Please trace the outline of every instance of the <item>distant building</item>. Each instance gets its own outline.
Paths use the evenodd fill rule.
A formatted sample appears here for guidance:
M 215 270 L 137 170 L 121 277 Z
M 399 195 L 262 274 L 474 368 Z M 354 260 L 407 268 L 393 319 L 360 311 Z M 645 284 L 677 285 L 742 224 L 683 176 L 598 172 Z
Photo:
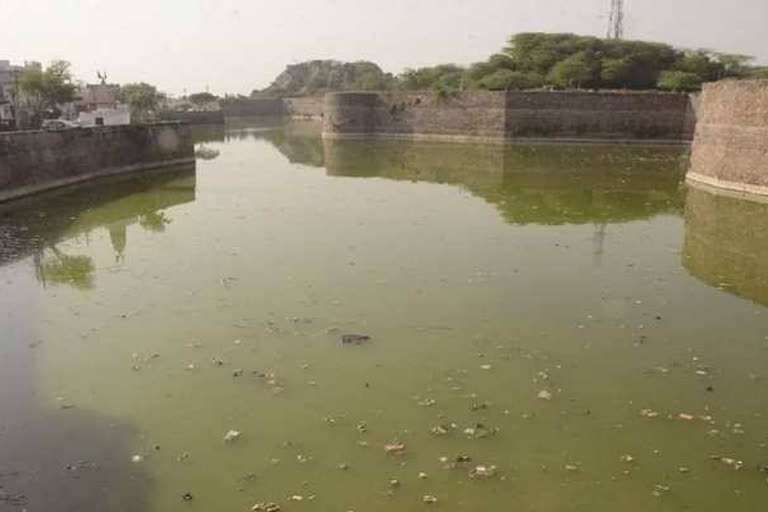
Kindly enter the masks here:
M 78 121 L 82 126 L 117 125 L 130 124 L 131 120 L 130 107 L 119 102 L 119 85 L 103 84 L 89 84 L 80 90 L 79 98 L 76 104 L 79 112 Z
M 16 117 L 15 113 L 19 98 L 19 91 L 18 80 L 20 75 L 23 70 L 23 66 L 17 66 L 13 65 L 7 60 L 0 60 L 0 130 L 13 128 L 16 124 Z

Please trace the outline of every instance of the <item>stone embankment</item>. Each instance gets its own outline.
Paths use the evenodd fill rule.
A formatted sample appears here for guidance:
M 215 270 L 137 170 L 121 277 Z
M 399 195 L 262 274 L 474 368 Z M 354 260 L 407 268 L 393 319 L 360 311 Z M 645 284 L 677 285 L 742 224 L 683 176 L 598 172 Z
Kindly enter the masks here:
M 465 141 L 536 141 L 662 143 L 681 144 L 691 140 L 695 123 L 692 103 L 688 95 L 665 93 L 586 92 L 566 91 L 492 92 L 475 91 L 461 93 L 454 96 L 441 96 L 431 92 L 413 93 L 331 93 L 325 97 L 323 135 L 327 138 L 355 138 L 380 137 Z
M 687 177 L 689 183 L 707 185 L 740 193 L 768 195 L 768 80 L 749 80 L 745 81 L 723 81 L 705 85 L 699 101 L 695 136 L 692 151 L 691 164 Z
M 194 146 L 189 127 L 181 122 L 151 124 L 81 128 L 55 132 L 35 131 L 0 133 L 0 202 L 6 201 L 48 190 L 108 176 L 188 164 L 194 164 Z

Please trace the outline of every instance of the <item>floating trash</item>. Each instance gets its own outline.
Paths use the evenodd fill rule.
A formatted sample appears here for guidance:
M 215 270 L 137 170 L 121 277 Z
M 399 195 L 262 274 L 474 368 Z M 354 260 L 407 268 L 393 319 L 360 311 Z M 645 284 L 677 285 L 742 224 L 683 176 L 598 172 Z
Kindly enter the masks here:
M 437 503 L 438 499 L 435 496 L 431 495 L 424 495 L 422 499 L 423 502 L 427 504 L 432 504 Z
M 406 445 L 403 443 L 399 443 L 395 442 L 397 443 L 393 443 L 385 445 L 385 450 L 387 454 L 399 454 L 404 453 L 406 449 Z
M 192 501 L 194 498 L 191 492 L 186 492 L 182 494 L 181 497 L 183 501 Z
M 420 479 L 426 479 L 428 478 L 428 474 L 424 472 L 419 472 L 418 477 Z
M 134 455 L 131 457 L 131 461 L 134 463 L 139 463 L 143 461 L 143 457 L 144 456 L 136 454 L 138 455 Z
M 541 390 L 537 395 L 538 398 L 544 400 L 551 400 L 552 398 L 552 393 L 547 390 Z
M 495 476 L 497 469 L 495 465 L 489 466 L 483 465 L 479 465 L 471 470 L 469 474 L 470 478 L 490 478 Z
M 360 345 L 371 340 L 371 337 L 367 335 L 355 334 L 341 334 L 341 340 L 342 344 L 348 345 L 352 344 L 353 345 Z
M 239 431 L 235 430 L 230 430 L 225 434 L 224 438 L 224 442 L 233 442 L 237 440 L 241 437 L 241 433 Z
M 273 503 L 258 503 L 252 506 L 251 509 L 254 512 L 280 512 L 281 508 L 278 504 Z

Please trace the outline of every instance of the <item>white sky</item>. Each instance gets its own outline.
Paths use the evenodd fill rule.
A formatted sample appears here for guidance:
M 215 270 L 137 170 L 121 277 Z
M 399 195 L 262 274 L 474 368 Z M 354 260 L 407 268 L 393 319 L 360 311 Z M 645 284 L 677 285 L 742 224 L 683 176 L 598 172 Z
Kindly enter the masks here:
M 252 89 L 265 87 L 287 64 L 315 58 L 333 58 L 341 60 L 373 60 L 386 71 L 398 73 L 405 68 L 449 62 L 464 64 L 483 59 L 502 48 L 510 34 L 523 31 L 555 31 L 604 35 L 610 0 L 103 0 L 0 0 L 0 58 L 15 61 L 65 59 L 71 61 L 78 78 L 96 83 L 96 70 L 107 70 L 111 82 L 147 81 L 170 93 L 196 92 L 209 87 L 212 93 L 249 93 Z M 655 40 L 693 48 L 699 47 L 755 55 L 760 63 L 768 63 L 768 0 L 626 0 L 628 38 Z

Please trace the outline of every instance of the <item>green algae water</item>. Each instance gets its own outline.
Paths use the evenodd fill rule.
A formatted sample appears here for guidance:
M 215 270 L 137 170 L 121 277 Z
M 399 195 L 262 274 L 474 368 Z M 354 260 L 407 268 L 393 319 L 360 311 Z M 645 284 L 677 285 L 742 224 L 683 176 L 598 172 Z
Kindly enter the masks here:
M 245 125 L 198 130 L 198 166 L 44 195 L 0 209 L 0 511 L 245 511 L 274 504 L 284 511 L 471 511 L 762 510 L 768 498 L 768 205 L 720 196 L 681 185 L 688 154 L 679 148 L 460 145 L 386 141 L 322 141 L 311 124 L 259 127 Z M 348 333 L 371 338 L 342 344 Z

